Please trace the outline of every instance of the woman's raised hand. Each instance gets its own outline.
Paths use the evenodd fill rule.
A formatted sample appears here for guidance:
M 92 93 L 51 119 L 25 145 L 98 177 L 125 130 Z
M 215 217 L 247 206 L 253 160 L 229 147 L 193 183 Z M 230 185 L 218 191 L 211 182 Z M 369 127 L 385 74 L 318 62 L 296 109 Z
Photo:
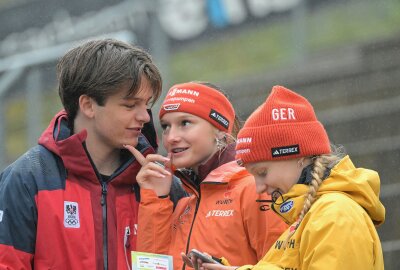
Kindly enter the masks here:
M 130 145 L 124 145 L 125 148 L 130 151 L 142 167 L 141 168 L 136 177 L 136 179 L 141 188 L 148 189 L 152 189 L 159 196 L 164 196 L 169 194 L 172 182 L 172 157 L 169 153 L 167 158 L 163 156 L 158 154 L 149 154 L 145 157 L 134 147 Z

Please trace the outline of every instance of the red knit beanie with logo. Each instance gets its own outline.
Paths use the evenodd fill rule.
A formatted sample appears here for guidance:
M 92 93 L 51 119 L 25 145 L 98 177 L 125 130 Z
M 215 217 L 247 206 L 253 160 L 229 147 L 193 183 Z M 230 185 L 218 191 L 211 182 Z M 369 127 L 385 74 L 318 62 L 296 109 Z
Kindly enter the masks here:
M 285 160 L 300 157 L 327 154 L 331 152 L 329 139 L 323 126 L 317 119 L 313 107 L 306 98 L 282 86 L 274 86 L 270 94 L 264 103 L 253 112 L 247 120 L 238 135 L 236 149 L 236 159 L 244 163 L 249 163 L 263 161 Z
M 191 82 L 189 83 L 177 84 L 170 88 L 161 106 L 159 116 L 160 120 L 164 114 L 172 112 L 183 112 L 192 114 L 204 119 L 220 130 L 228 133 L 232 132 L 235 117 L 235 113 L 232 105 L 228 99 L 221 92 L 208 86 L 198 83 Z

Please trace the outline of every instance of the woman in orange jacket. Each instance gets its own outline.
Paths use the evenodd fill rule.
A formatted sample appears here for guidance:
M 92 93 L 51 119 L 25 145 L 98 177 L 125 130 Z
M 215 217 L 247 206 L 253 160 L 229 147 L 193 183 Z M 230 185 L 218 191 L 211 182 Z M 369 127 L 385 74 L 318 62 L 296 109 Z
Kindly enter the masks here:
M 141 187 L 141 204 L 139 209 L 138 242 L 137 250 L 172 255 L 174 259 L 174 269 L 185 269 L 186 266 L 181 255 L 189 253 L 191 249 L 204 250 L 215 257 L 223 256 L 233 265 L 256 264 L 287 227 L 269 208 L 263 201 L 271 199 L 267 194 L 256 195 L 254 179 L 246 170 L 235 162 L 235 141 L 234 136 L 238 131 L 239 124 L 232 105 L 216 86 L 206 83 L 191 82 L 175 85 L 169 90 L 160 110 L 159 117 L 163 132 L 162 137 L 164 146 L 168 152 L 168 158 L 158 155 L 149 155 L 145 158 L 131 147 L 127 146 L 143 166 L 137 177 Z M 174 176 L 179 178 L 189 195 L 178 202 L 175 208 L 168 198 L 172 171 Z M 162 167 L 160 163 L 173 164 L 173 166 Z M 180 168 L 170 171 L 169 167 Z

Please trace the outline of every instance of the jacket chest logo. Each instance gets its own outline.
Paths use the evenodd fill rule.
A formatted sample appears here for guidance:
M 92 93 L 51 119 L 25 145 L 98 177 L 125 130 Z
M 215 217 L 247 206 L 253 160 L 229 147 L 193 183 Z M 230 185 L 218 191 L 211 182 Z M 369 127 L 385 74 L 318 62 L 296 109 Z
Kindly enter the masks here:
M 78 203 L 76 202 L 64 201 L 64 227 L 67 228 L 80 228 L 79 210 Z
M 228 185 L 225 192 L 224 193 L 224 198 L 230 198 L 232 194 L 232 191 L 235 187 L 235 185 Z
M 227 217 L 234 216 L 234 210 L 232 209 L 230 210 L 211 210 L 206 214 L 206 218 L 213 217 Z

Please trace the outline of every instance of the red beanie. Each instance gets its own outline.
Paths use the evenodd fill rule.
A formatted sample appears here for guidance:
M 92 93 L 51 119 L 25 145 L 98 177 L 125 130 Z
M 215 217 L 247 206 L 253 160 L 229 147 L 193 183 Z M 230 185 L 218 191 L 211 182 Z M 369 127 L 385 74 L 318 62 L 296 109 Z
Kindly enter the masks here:
M 252 113 L 237 136 L 236 155 L 236 159 L 244 163 L 249 163 L 263 161 L 285 160 L 300 157 L 327 154 L 331 152 L 329 139 L 323 126 L 317 119 L 312 106 L 307 99 L 292 91 L 281 86 L 274 86 L 266 101 Z
M 166 96 L 161 106 L 159 117 L 161 119 L 163 115 L 169 112 L 183 112 L 192 114 L 204 119 L 209 122 L 218 129 L 231 134 L 234 122 L 235 114 L 233 107 L 229 100 L 219 91 L 203 84 L 190 82 L 192 83 L 188 83 L 178 84 L 171 87 Z

